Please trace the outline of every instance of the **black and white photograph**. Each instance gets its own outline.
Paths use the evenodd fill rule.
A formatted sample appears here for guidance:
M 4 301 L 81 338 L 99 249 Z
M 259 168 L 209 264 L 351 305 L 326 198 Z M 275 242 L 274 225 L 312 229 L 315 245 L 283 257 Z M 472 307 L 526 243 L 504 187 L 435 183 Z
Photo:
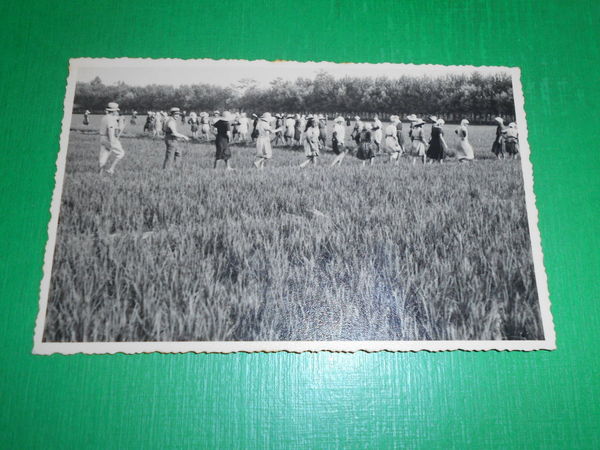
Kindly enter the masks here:
M 538 227 L 520 69 L 504 67 L 270 61 L 82 58 L 70 60 L 60 143 L 33 350 L 36 354 L 180 352 L 331 351 L 552 350 L 556 345 Z

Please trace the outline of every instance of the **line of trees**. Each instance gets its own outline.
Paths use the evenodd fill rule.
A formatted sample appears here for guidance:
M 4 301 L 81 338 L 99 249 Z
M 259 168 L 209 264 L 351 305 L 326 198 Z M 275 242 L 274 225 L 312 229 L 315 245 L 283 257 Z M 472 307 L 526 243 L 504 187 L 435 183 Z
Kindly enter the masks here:
M 486 121 L 497 115 L 514 120 L 514 103 L 511 77 L 505 74 L 482 75 L 476 72 L 468 75 L 447 75 L 435 78 L 426 76 L 418 77 L 352 77 L 336 78 L 326 72 L 319 72 L 314 79 L 300 78 L 293 81 L 276 78 L 266 87 L 259 86 L 255 80 L 242 79 L 237 84 L 225 87 L 203 83 L 176 87 L 169 85 L 130 86 L 122 82 L 106 85 L 97 77 L 90 82 L 77 82 L 75 97 L 75 111 L 88 109 L 94 112 L 101 112 L 109 101 L 117 101 L 124 112 L 135 110 L 144 113 L 149 110 L 167 110 L 175 105 L 187 111 L 239 110 L 249 112 L 317 112 L 333 114 L 356 114 L 367 116 L 374 114 L 415 114 L 420 115 L 435 114 L 451 120 L 466 117 L 473 121 Z

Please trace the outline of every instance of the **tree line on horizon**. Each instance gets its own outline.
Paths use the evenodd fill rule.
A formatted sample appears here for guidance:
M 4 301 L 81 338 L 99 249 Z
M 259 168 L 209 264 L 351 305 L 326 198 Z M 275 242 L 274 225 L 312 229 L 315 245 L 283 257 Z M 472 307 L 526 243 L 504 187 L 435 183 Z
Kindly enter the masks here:
M 483 75 L 476 72 L 469 74 L 450 74 L 438 77 L 350 77 L 336 78 L 322 70 L 312 79 L 300 77 L 293 81 L 276 78 L 267 86 L 262 87 L 253 79 L 242 79 L 232 86 L 221 86 L 204 83 L 177 86 L 161 85 L 131 86 L 123 82 L 107 85 L 98 77 L 90 82 L 77 82 L 73 109 L 78 113 L 87 110 L 97 113 L 102 112 L 108 102 L 115 101 L 119 104 L 122 112 L 127 114 L 135 110 L 143 115 L 146 111 L 169 110 L 173 105 L 189 112 L 224 110 L 260 113 L 267 111 L 274 113 L 320 113 L 369 116 L 375 114 L 398 114 L 437 115 L 453 120 L 464 118 L 475 121 L 486 121 L 497 115 L 514 120 L 515 112 L 511 77 L 506 74 Z

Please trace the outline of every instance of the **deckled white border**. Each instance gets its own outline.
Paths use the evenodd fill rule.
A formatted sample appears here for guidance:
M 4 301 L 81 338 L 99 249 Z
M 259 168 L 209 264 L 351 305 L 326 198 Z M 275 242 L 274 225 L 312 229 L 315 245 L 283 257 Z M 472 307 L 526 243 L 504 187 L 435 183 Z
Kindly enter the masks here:
M 83 353 L 88 354 L 105 354 L 124 353 L 129 354 L 154 352 L 175 353 L 192 352 L 205 353 L 256 352 L 271 352 L 284 351 L 293 352 L 316 351 L 351 352 L 362 351 L 436 351 L 459 350 L 479 351 L 486 350 L 552 350 L 556 348 L 554 327 L 551 312 L 546 273 L 544 268 L 540 234 L 537 226 L 538 218 L 533 187 L 533 169 L 531 163 L 523 95 L 519 68 L 499 67 L 484 67 L 492 69 L 504 70 L 512 76 L 516 118 L 518 126 L 522 169 L 527 212 L 538 296 L 545 339 L 532 341 L 317 341 L 298 341 L 162 342 L 66 343 L 52 343 L 42 342 L 58 223 L 77 74 L 80 67 L 135 67 L 164 65 L 171 67 L 175 65 L 198 66 L 216 60 L 204 59 L 195 60 L 126 58 L 78 58 L 71 59 L 64 104 L 64 113 L 53 195 L 51 205 L 51 211 L 40 292 L 39 312 L 36 320 L 33 353 L 43 355 L 56 353 L 67 354 Z M 457 66 L 425 65 L 433 71 L 437 68 L 483 69 L 475 66 Z M 267 61 L 217 60 L 224 64 L 245 62 L 255 64 L 273 64 Z M 312 64 L 318 68 L 337 63 L 319 62 L 283 62 L 287 64 Z M 417 67 L 412 64 L 381 63 L 395 69 Z

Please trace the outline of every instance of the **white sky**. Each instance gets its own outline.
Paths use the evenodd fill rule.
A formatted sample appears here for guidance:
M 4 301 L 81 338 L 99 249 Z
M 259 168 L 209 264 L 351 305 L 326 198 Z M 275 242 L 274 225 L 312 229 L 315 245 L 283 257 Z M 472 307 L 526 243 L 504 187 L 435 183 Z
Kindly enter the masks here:
M 324 70 L 336 77 L 351 76 L 363 76 L 374 77 L 383 75 L 393 78 L 405 75 L 420 76 L 424 74 L 436 76 L 452 73 L 471 73 L 475 71 L 485 74 L 500 73 L 512 73 L 513 69 L 504 67 L 483 67 L 397 64 L 385 63 L 381 64 L 333 63 L 324 62 L 316 63 L 252 61 L 234 60 L 175 60 L 129 59 L 125 58 L 115 59 L 100 59 L 87 58 L 71 60 L 71 68 L 78 68 L 77 81 L 88 81 L 99 76 L 106 85 L 122 81 L 130 85 L 167 84 L 178 86 L 184 84 L 206 83 L 224 86 L 228 86 L 244 78 L 255 79 L 261 87 L 278 77 L 289 80 L 294 80 L 299 77 L 313 78 L 318 71 Z

